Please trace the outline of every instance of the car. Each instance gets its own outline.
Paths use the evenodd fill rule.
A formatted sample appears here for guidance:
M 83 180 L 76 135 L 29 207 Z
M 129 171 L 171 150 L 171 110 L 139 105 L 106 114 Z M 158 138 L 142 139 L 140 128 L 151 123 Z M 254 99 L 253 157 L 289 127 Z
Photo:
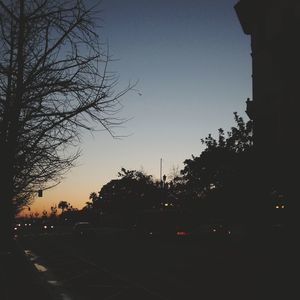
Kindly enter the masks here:
M 13 226 L 13 232 L 15 237 L 16 237 L 20 236 L 23 232 L 24 231 L 21 223 L 15 223 Z
M 13 224 L 13 232 L 15 236 L 20 236 L 24 234 L 32 233 L 34 225 L 35 224 L 29 221 L 25 222 L 20 222 L 20 221 Z
M 49 222 L 45 223 L 42 223 L 41 226 L 41 232 L 47 233 L 52 232 L 55 230 L 55 225 L 51 223 L 47 223 Z
M 189 216 L 185 213 L 181 211 L 175 209 L 165 210 L 157 210 L 153 209 L 151 210 L 146 210 L 142 212 L 137 216 L 136 221 L 134 225 L 134 231 L 138 237 L 161 238 L 171 238 L 184 239 L 189 236 L 190 232 Z
M 90 222 L 78 222 L 74 224 L 73 229 L 73 235 L 80 237 L 91 237 L 95 236 L 95 230 L 93 226 Z

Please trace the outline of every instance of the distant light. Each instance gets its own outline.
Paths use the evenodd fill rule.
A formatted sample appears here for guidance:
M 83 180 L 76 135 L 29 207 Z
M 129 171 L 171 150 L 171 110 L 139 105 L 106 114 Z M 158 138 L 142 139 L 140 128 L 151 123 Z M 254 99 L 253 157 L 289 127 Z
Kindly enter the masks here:
M 167 203 L 166 203 L 164 204 L 166 208 L 169 204 Z
M 213 232 L 216 232 L 218 230 L 214 229 L 213 228 Z
M 281 208 L 285 208 L 284 204 L 283 206 L 282 204 Z
M 185 236 L 189 235 L 189 233 L 185 231 L 180 231 L 176 232 L 176 235 L 179 236 Z
M 153 232 L 149 232 L 149 235 L 153 235 Z
M 276 209 L 279 209 L 279 205 L 276 205 Z
M 52 226 L 51 224 L 51 228 L 54 228 L 53 224 Z
M 42 227 L 45 229 L 47 229 L 47 226 L 45 225 Z
M 18 230 L 18 228 L 16 227 L 14 227 L 14 230 Z

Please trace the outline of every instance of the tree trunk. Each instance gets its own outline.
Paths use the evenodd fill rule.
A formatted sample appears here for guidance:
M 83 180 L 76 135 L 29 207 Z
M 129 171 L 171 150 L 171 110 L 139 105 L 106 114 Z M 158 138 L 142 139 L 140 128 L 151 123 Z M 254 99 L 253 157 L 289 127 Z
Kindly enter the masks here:
M 13 232 L 14 212 L 12 200 L 12 191 L 10 181 L 8 177 L 4 178 L 5 174 L 2 168 L 1 173 L 1 183 L 2 185 L 0 191 L 0 237 L 1 241 L 0 246 L 0 250 L 9 250 L 13 241 Z
M 16 90 L 16 94 L 11 98 L 9 94 L 7 100 L 9 105 L 8 120 L 8 125 L 4 132 L 1 132 L 1 146 L 2 146 L 0 178 L 2 186 L 0 192 L 0 227 L 1 247 L 8 248 L 13 239 L 13 235 L 14 209 L 13 205 L 14 191 L 14 169 L 17 145 L 17 139 L 19 127 L 19 120 L 22 102 L 23 92 L 24 55 L 23 51 L 24 45 L 25 26 L 24 7 L 24 0 L 21 0 L 19 10 L 19 25 L 17 49 L 17 67 Z

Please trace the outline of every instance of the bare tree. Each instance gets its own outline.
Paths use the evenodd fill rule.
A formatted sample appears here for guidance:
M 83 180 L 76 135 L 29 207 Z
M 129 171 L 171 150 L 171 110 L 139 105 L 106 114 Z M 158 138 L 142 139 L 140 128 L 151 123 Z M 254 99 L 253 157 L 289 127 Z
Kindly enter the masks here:
M 175 165 L 177 166 L 173 165 L 170 170 L 168 176 L 169 179 L 171 183 L 172 182 L 177 181 L 175 180 L 181 177 L 180 170 L 179 166 L 177 165 Z
M 128 86 L 120 91 L 114 91 L 118 82 L 115 74 L 110 73 L 107 68 L 110 58 L 107 48 L 104 52 L 95 28 L 96 9 L 85 7 L 83 0 L 0 0 L 0 136 L 1 162 L 0 177 L 2 186 L 0 190 L 0 213 L 4 216 L 3 223 L 8 224 L 13 212 L 13 203 L 26 203 L 37 190 L 59 182 L 62 175 L 72 167 L 74 162 L 79 155 L 78 151 L 70 152 L 70 146 L 78 146 L 81 130 L 92 130 L 101 127 L 114 136 L 113 127 L 123 122 L 115 115 L 121 108 L 119 100 L 132 86 Z

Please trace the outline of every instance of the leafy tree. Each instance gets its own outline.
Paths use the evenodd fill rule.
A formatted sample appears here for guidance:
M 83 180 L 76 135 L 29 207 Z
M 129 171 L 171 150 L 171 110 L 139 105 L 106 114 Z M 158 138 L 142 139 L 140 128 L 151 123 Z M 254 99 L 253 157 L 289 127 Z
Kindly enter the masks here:
M 204 151 L 198 156 L 192 156 L 192 159 L 188 159 L 184 161 L 184 168 L 181 173 L 185 182 L 185 189 L 183 195 L 187 205 L 197 206 L 210 215 L 216 217 L 242 217 L 248 209 L 246 203 L 249 204 L 248 193 L 253 175 L 252 164 L 253 160 L 252 151 L 253 145 L 252 130 L 252 121 L 245 122 L 237 113 L 233 113 L 236 124 L 226 135 L 223 129 L 219 129 L 219 133 L 217 139 L 213 138 L 211 134 L 201 140 L 205 147 Z
M 57 207 L 62 210 L 61 214 L 70 207 L 70 203 L 66 202 L 68 201 L 63 201 L 63 200 L 59 202 Z
M 160 190 L 154 182 L 151 175 L 148 175 L 141 171 L 122 169 L 118 174 L 119 179 L 115 179 L 103 186 L 95 203 L 105 211 L 108 212 L 134 213 L 139 210 L 149 208 L 151 208 L 159 203 L 160 195 Z
M 98 199 L 98 197 L 96 193 L 94 192 L 92 192 L 89 197 L 90 200 L 92 200 L 92 204 L 96 202 Z
M 34 195 L 36 191 L 59 182 L 61 178 L 73 165 L 80 152 L 66 151 L 68 147 L 78 145 L 81 130 L 94 130 L 96 123 L 114 135 L 113 127 L 123 122 L 114 116 L 120 109 L 119 99 L 129 90 L 130 86 L 119 92 L 114 91 L 118 79 L 106 70 L 110 59 L 108 51 L 104 51 L 97 33 L 95 23 L 95 9 L 86 7 L 84 0 L 0 0 L 0 147 L 1 151 L 0 164 L 0 175 L 1 185 L 0 196 L 1 230 L 7 233 L 14 213 L 13 202 L 17 205 L 26 204 Z
M 93 207 L 93 203 L 88 201 L 89 202 L 84 203 L 87 205 L 85 207 L 88 209 L 92 209 Z

